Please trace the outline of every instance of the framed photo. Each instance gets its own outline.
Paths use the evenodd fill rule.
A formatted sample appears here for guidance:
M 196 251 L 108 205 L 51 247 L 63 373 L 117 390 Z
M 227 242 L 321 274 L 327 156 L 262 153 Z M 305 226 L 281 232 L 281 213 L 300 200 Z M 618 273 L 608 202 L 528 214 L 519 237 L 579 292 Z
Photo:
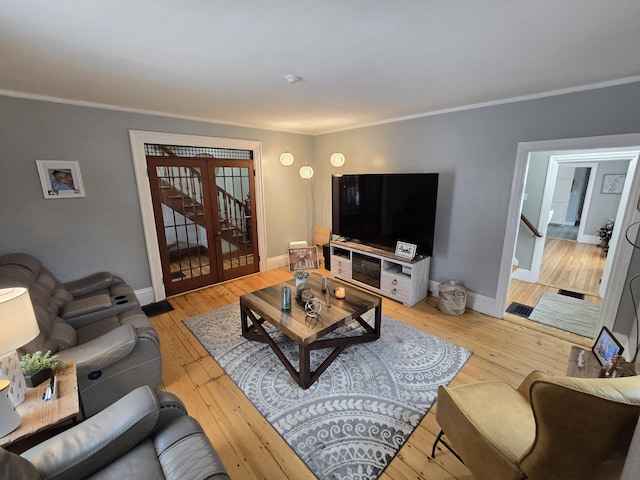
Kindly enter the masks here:
M 396 244 L 395 255 L 403 258 L 412 259 L 415 257 L 417 249 L 417 245 L 399 241 Z
M 289 271 L 296 271 L 312 269 L 318 269 L 319 266 L 317 246 L 311 247 L 289 248 Z
M 608 364 L 614 355 L 622 353 L 624 349 L 608 328 L 604 327 L 603 326 L 592 348 L 593 353 L 601 365 Z
M 626 177 L 626 174 L 605 174 L 603 177 L 603 181 L 601 191 L 602 194 L 620 194 L 622 193 Z
M 47 161 L 37 160 L 36 163 L 45 199 L 68 198 L 86 197 L 83 185 L 78 162 L 70 161 Z

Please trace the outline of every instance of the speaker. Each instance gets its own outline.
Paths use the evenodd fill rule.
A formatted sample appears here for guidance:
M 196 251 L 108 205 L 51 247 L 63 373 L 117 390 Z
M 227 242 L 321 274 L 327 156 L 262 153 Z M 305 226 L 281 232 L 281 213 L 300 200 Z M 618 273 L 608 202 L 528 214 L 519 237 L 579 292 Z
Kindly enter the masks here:
M 322 247 L 323 251 L 324 263 L 324 267 L 325 269 L 330 271 L 331 269 L 331 264 L 330 255 L 331 253 L 330 244 L 324 244 Z

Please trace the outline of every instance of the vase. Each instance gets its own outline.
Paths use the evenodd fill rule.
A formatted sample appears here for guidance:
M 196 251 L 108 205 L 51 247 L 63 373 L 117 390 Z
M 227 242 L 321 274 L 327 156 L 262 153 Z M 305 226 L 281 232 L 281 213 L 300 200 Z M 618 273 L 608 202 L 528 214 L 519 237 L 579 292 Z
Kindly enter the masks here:
M 52 368 L 47 368 L 24 376 L 26 385 L 29 389 L 30 388 L 36 387 L 51 377 L 52 372 Z

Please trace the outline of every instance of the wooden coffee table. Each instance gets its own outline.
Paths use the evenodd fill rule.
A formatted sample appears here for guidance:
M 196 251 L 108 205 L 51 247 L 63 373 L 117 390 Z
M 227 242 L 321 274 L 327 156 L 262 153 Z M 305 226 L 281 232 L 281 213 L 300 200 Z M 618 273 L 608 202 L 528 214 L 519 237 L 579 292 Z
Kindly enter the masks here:
M 363 291 L 332 279 L 328 279 L 328 289 L 329 303 L 321 288 L 321 275 L 311 274 L 307 281 L 307 285 L 321 302 L 322 308 L 319 319 L 308 318 L 303 307 L 296 304 L 294 280 L 272 286 L 241 296 L 240 303 L 242 334 L 247 339 L 267 343 L 299 385 L 304 389 L 312 385 L 344 349 L 350 345 L 379 340 L 381 324 L 381 297 Z M 264 322 L 268 322 L 299 345 L 299 367 L 295 368 L 263 326 Z M 364 331 L 361 335 L 328 339 L 324 338 L 327 334 L 355 320 L 363 327 Z M 311 371 L 310 358 L 311 351 L 319 349 L 333 349 L 315 371 Z M 281 310 L 281 289 L 284 285 L 291 287 L 292 293 L 291 310 Z M 342 286 L 346 292 L 345 299 L 336 299 L 333 293 L 336 286 Z M 361 317 L 365 312 L 374 309 L 374 326 L 371 325 Z

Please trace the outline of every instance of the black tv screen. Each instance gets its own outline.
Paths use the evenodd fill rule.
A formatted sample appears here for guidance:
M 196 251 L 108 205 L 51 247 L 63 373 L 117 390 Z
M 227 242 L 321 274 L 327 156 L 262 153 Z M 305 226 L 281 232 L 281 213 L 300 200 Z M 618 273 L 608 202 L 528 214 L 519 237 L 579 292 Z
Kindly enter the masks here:
M 417 245 L 417 255 L 432 256 L 436 212 L 438 181 L 439 173 L 414 173 L 412 174 L 363 174 L 333 175 L 332 180 L 332 233 L 349 240 L 380 248 L 394 250 L 398 240 Z

